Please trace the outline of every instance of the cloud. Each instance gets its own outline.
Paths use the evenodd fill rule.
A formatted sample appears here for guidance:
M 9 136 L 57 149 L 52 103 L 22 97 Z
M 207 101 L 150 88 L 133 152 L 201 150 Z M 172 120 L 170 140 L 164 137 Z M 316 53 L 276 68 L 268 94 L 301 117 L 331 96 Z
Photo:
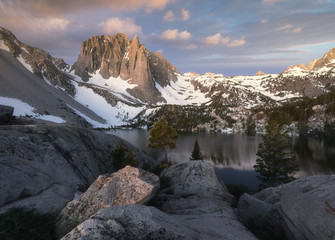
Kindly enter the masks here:
M 266 19 L 262 19 L 261 22 L 263 24 L 265 24 L 269 22 L 270 21 Z
M 243 39 L 238 39 L 234 40 L 229 43 L 228 42 L 228 47 L 235 47 L 242 46 L 246 44 L 246 41 L 242 38 Z
M 302 27 L 298 27 L 293 30 L 294 33 L 298 33 L 302 32 Z
M 174 13 L 170 10 L 168 11 L 167 11 L 163 18 L 164 21 L 166 22 L 170 22 L 175 20 L 175 17 Z
M 262 3 L 265 4 L 273 4 L 279 2 L 288 1 L 286 0 L 262 0 Z
M 170 41 L 181 40 L 186 41 L 184 40 L 189 40 L 191 38 L 191 34 L 187 31 L 186 30 L 181 32 L 180 33 L 178 29 L 169 29 L 165 31 L 160 35 L 161 39 Z
M 123 20 L 119 18 L 111 18 L 106 21 L 100 22 L 99 25 L 101 27 L 104 34 L 109 34 L 109 35 L 117 33 L 124 33 L 131 36 L 142 34 L 142 27 L 135 24 L 131 18 L 127 18 Z
M 190 18 L 190 14 L 188 10 L 185 10 L 183 7 L 182 12 L 182 16 L 184 21 L 186 21 Z
M 206 45 L 215 45 L 222 46 L 235 47 L 244 45 L 246 42 L 243 38 L 239 39 L 232 40 L 232 39 L 228 37 L 223 37 L 220 33 L 214 34 L 216 35 L 206 37 L 204 41 Z
M 302 32 L 302 29 L 304 28 L 300 27 L 294 27 L 294 26 L 290 24 L 286 24 L 286 25 L 279 27 L 274 30 L 279 31 L 285 31 L 287 33 L 298 33 Z
M 197 45 L 193 44 L 188 45 L 180 48 L 182 48 L 188 50 L 196 49 L 197 47 Z
M 279 27 L 274 30 L 279 31 L 281 31 L 291 29 L 294 27 L 290 24 L 286 24 L 286 25 Z
M 106 8 L 115 11 L 135 11 L 140 9 L 144 9 L 148 12 L 155 10 L 163 10 L 169 3 L 177 1 L 175 0 L 94 0 L 96 1 L 88 0 L 76 1 L 72 0 L 9 0 L 1 0 L 1 5 L 9 6 L 15 9 L 20 8 L 28 12 L 33 15 L 46 17 L 47 16 L 62 16 L 69 13 L 75 13 L 87 10 L 94 10 Z

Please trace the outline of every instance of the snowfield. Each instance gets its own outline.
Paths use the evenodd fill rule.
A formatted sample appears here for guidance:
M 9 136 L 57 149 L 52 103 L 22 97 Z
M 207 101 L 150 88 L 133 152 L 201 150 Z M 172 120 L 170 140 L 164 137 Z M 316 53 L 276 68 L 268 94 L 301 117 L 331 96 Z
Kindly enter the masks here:
M 139 113 L 143 110 L 143 107 L 136 107 L 130 106 L 119 101 L 116 106 L 112 106 L 107 102 L 105 98 L 97 94 L 90 88 L 84 86 L 80 86 L 75 82 L 74 84 L 76 88 L 76 93 L 75 98 L 78 102 L 87 107 L 106 120 L 106 124 L 99 124 L 99 127 L 103 127 L 118 126 L 126 124 L 128 120 L 132 119 Z M 97 125 L 89 121 L 95 126 Z
M 56 123 L 66 123 L 64 122 L 66 121 L 59 117 L 51 115 L 46 115 L 35 113 L 35 108 L 34 108 L 28 104 L 18 99 L 11 98 L 5 97 L 0 97 L 0 104 L 14 107 L 14 111 L 13 115 L 16 116 L 31 116 L 32 118 L 44 120 L 49 121 Z
M 10 50 L 4 42 L 5 41 L 0 40 L 0 49 L 4 50 L 8 52 L 10 51 Z

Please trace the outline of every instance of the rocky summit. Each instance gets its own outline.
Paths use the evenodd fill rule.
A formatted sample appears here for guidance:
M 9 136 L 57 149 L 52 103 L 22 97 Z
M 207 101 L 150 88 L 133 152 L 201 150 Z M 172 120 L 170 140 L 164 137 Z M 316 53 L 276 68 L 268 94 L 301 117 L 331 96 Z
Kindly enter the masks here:
M 103 78 L 108 79 L 112 77 L 116 78 L 120 76 L 124 81 L 129 80 L 129 83 L 138 85 L 137 87 L 127 90 L 130 94 L 144 102 L 155 103 L 164 100 L 159 92 L 155 87 L 155 83 L 159 83 L 161 86 L 165 86 L 172 82 L 177 81 L 178 70 L 159 53 L 153 53 L 140 44 L 138 36 L 135 36 L 132 41 L 124 34 L 117 34 L 113 36 L 95 36 L 83 42 L 80 54 L 71 69 L 75 74 L 79 76 L 85 81 L 89 81 L 90 74 L 99 73 Z

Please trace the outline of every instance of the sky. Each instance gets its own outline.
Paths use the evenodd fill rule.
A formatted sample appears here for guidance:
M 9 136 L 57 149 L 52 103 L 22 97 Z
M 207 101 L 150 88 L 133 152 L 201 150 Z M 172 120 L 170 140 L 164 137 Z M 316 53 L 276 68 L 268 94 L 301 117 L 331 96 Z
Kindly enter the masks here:
M 207 72 L 220 73 L 228 76 L 233 75 L 253 75 L 260 70 L 266 73 L 280 73 L 291 65 L 306 64 L 315 59 L 321 58 L 326 52 L 335 47 L 335 0 L 181 0 L 0 0 L 0 26 L 9 29 L 22 41 L 32 46 L 38 47 L 50 52 L 52 56 L 62 58 L 71 65 L 75 62 L 80 51 L 81 43 L 95 35 L 113 35 L 120 32 L 125 33 L 132 39 L 135 35 L 139 36 L 140 42 L 153 52 L 161 52 L 181 73 L 196 72 L 202 74 Z

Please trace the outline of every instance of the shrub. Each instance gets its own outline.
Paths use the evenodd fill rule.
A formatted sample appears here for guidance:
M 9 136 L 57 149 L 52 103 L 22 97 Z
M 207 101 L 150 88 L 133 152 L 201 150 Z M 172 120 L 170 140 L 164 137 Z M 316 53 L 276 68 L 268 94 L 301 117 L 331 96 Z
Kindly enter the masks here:
M 50 240 L 57 239 L 54 230 L 55 219 L 50 215 L 37 213 L 32 210 L 25 210 L 22 208 L 13 208 L 0 215 L 0 239 L 7 240 Z
M 138 162 L 137 157 L 133 154 L 133 150 L 129 148 L 125 147 L 124 142 L 121 140 L 119 144 L 116 148 L 111 151 L 111 154 L 113 158 L 113 164 L 116 171 L 123 168 L 128 165 L 135 167 L 138 167 Z

